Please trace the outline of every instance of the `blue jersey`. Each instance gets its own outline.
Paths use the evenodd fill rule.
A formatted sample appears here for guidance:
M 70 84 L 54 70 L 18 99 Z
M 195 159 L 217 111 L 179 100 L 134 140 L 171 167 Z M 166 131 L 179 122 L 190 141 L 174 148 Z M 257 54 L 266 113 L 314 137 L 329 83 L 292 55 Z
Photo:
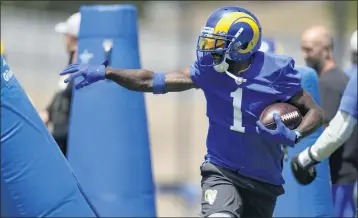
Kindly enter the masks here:
M 346 76 L 348 76 L 350 78 L 353 74 L 357 74 L 357 64 L 354 64 L 347 69 L 345 71 Z
M 278 102 L 285 102 L 301 90 L 301 74 L 294 69 L 294 62 L 292 58 L 284 56 L 260 52 L 257 52 L 253 61 L 249 69 L 241 75 L 247 81 L 240 84 L 238 84 L 231 78 L 224 73 L 219 73 L 211 69 L 203 71 L 196 62 L 190 67 L 190 72 L 193 82 L 203 90 L 207 101 L 207 116 L 209 120 L 209 128 L 206 142 L 207 150 L 206 161 L 237 171 L 243 175 L 268 183 L 279 185 L 284 183 L 281 173 L 282 169 L 283 152 L 280 145 L 264 140 L 256 134 L 256 122 L 264 108 L 273 103 Z
M 346 112 L 353 116 L 356 120 L 357 118 L 357 74 L 352 74 L 350 79 L 346 87 L 341 100 L 339 110 Z

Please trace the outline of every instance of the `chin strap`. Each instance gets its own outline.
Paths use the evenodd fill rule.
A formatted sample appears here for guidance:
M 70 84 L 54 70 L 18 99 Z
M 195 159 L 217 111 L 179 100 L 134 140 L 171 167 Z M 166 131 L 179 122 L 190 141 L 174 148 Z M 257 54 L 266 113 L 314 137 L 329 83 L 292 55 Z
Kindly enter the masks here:
M 224 72 L 230 77 L 234 79 L 236 83 L 240 85 L 241 83 L 242 85 L 242 83 L 247 81 L 248 80 L 242 77 L 238 77 L 231 73 L 227 71 Z
M 233 74 L 228 71 L 229 65 L 226 61 L 226 59 L 230 59 L 226 54 L 225 57 L 223 61 L 219 64 L 214 66 L 215 71 L 219 72 L 220 73 L 225 73 L 230 77 L 235 80 L 236 83 L 238 84 L 242 84 L 242 83 L 247 81 L 247 79 L 242 78 L 244 77 L 239 77 Z M 241 73 L 247 70 L 252 65 L 250 64 L 246 69 L 238 71 Z
M 217 65 L 214 65 L 214 67 L 215 71 L 220 73 L 224 73 L 228 70 L 229 66 L 229 64 L 224 60 L 223 62 Z

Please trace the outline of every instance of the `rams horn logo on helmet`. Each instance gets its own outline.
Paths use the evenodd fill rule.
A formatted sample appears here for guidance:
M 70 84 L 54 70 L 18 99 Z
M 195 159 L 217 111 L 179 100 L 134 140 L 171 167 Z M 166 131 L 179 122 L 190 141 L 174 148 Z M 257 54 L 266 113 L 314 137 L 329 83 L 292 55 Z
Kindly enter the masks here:
M 198 59 L 208 54 L 216 54 L 218 53 L 222 55 L 220 62 L 214 61 L 213 65 L 217 66 L 224 62 L 226 58 L 235 61 L 241 61 L 246 60 L 251 57 L 254 53 L 258 51 L 261 45 L 261 27 L 256 17 L 250 12 L 245 9 L 238 7 L 226 7 L 224 8 L 220 8 L 210 15 L 206 23 L 205 27 L 203 27 L 197 43 L 197 55 Z

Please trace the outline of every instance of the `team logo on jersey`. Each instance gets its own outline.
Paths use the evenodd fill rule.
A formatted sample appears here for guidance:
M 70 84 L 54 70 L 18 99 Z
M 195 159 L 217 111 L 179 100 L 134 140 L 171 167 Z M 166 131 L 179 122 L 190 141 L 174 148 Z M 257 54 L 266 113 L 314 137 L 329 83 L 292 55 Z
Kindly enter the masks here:
M 89 62 L 94 56 L 92 53 L 88 52 L 87 48 L 86 50 L 82 51 L 84 52 L 80 54 L 79 57 L 81 61 L 82 64 L 88 64 Z
M 205 191 L 204 196 L 205 201 L 206 201 L 211 205 L 213 205 L 217 197 L 218 190 L 217 192 L 217 190 L 213 190 L 209 189 Z

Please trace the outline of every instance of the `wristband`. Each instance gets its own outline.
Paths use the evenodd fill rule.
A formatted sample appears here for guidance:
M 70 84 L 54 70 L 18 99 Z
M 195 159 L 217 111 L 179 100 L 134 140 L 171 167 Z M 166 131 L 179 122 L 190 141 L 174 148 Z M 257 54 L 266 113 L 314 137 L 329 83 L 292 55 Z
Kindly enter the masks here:
M 164 72 L 154 72 L 152 85 L 153 87 L 153 94 L 163 94 L 167 93 L 167 91 L 165 79 L 166 73 Z
M 313 157 L 310 150 L 311 150 L 311 146 L 307 148 L 298 155 L 298 162 L 302 168 L 307 169 L 308 169 L 315 165 L 319 163 Z
M 302 138 L 302 134 L 297 130 L 294 130 L 294 131 L 296 135 L 295 144 L 297 144 L 300 140 Z

